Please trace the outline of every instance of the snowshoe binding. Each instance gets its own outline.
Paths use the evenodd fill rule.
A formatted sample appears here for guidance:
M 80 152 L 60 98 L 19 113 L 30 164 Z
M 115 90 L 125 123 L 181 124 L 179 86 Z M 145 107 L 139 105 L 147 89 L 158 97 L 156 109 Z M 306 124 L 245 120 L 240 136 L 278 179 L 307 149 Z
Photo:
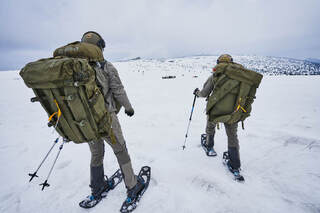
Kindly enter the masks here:
M 223 163 L 233 175 L 235 180 L 239 182 L 243 182 L 245 180 L 243 176 L 240 173 L 240 168 L 238 169 L 234 169 L 232 168 L 229 156 L 228 151 L 227 151 L 223 153 Z
M 212 157 L 217 156 L 217 154 L 213 147 L 209 147 L 206 145 L 206 141 L 207 139 L 206 134 L 202 134 L 201 137 L 201 145 L 205 152 L 207 156 Z
M 82 201 L 79 204 L 80 207 L 85 208 L 91 208 L 98 204 L 103 198 L 107 197 L 109 191 L 112 190 L 122 181 L 123 177 L 120 169 L 119 169 L 109 178 L 106 177 L 106 186 L 100 191 L 102 192 L 97 194 L 99 195 L 94 195 L 92 194 L 88 196 Z
M 133 188 L 128 190 L 127 193 L 127 197 L 125 201 L 123 203 L 120 210 L 121 213 L 126 213 L 131 212 L 136 209 L 137 206 L 141 198 L 147 189 L 148 188 L 151 176 L 151 169 L 149 166 L 146 166 L 142 167 L 137 178 L 137 184 Z

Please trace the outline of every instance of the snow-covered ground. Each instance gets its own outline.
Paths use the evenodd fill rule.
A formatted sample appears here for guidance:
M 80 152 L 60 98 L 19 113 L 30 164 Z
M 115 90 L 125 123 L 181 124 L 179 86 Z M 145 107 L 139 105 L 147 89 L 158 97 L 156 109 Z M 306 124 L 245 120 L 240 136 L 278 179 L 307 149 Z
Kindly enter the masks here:
M 200 147 L 200 134 L 204 132 L 206 120 L 204 111 L 206 102 L 202 99 L 197 99 L 186 148 L 182 150 L 184 139 L 192 104 L 194 88 L 201 87 L 215 62 L 206 60 L 196 65 L 188 65 L 191 58 L 180 59 L 179 66 L 184 67 L 180 70 L 172 67 L 175 62 L 146 61 L 141 60 L 115 63 L 136 113 L 131 119 L 121 111 L 119 116 L 135 171 L 138 172 L 141 166 L 148 165 L 152 167 L 152 180 L 149 188 L 135 212 L 145 213 L 156 212 L 163 213 L 180 212 L 184 213 L 221 212 L 294 212 L 320 212 L 320 118 L 320 94 L 318 90 L 320 82 L 320 76 L 265 76 L 257 93 L 257 98 L 253 106 L 252 116 L 245 122 L 245 130 L 239 129 L 239 136 L 241 148 L 242 172 L 246 179 L 244 183 L 235 182 L 222 164 L 222 152 L 226 150 L 227 139 L 223 128 L 217 131 L 215 140 L 218 157 L 208 158 Z M 39 185 L 45 180 L 58 149 L 56 146 L 48 160 L 38 172 L 39 177 L 29 183 L 28 173 L 33 173 L 58 134 L 47 127 L 47 115 L 38 103 L 30 103 L 30 99 L 33 95 L 31 90 L 26 87 L 17 72 L 0 72 L 0 133 L 1 137 L 0 150 L 0 212 L 10 213 L 15 212 L 51 213 L 62 212 L 118 212 L 126 192 L 123 183 L 110 193 L 108 197 L 92 210 L 81 209 L 77 203 L 89 193 L 89 167 L 90 155 L 88 145 L 68 143 L 64 147 L 49 181 L 50 187 L 42 191 Z M 107 174 L 114 172 L 118 167 L 114 156 L 110 148 L 106 145 L 105 162 L 105 170 Z M 177 75 L 176 79 L 162 80 L 163 75 Z

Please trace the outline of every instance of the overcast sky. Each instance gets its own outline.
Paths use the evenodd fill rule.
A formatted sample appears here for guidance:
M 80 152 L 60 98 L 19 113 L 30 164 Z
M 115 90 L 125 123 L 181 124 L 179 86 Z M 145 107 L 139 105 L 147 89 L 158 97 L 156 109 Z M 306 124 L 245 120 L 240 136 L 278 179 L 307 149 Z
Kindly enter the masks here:
M 0 70 L 20 69 L 26 63 L 37 59 L 51 56 L 55 48 L 80 39 L 83 33 L 90 30 L 98 31 L 106 41 L 106 47 L 104 53 L 106 59 L 113 60 L 140 56 L 146 58 L 174 57 L 203 54 L 218 54 L 222 53 L 279 56 L 303 59 L 308 58 L 320 58 L 320 0 L 156 0 L 54 0 L 0 0 Z

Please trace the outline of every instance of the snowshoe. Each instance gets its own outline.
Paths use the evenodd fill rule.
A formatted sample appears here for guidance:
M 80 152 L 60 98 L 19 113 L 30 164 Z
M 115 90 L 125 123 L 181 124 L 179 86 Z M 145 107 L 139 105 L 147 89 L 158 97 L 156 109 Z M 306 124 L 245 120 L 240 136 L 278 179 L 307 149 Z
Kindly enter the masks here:
M 227 151 L 223 153 L 223 163 L 233 175 L 235 180 L 241 182 L 245 180 L 243 176 L 240 173 L 240 168 L 238 169 L 234 169 L 232 168 L 228 152 Z
M 131 189 L 127 191 L 127 197 L 125 201 L 123 203 L 120 210 L 121 213 L 126 213 L 131 212 L 136 209 L 137 206 L 141 198 L 147 189 L 148 188 L 151 177 L 151 169 L 149 166 L 146 166 L 142 167 L 137 178 L 138 178 L 136 186 Z
M 122 181 L 123 177 L 120 169 L 119 169 L 109 178 L 106 177 L 106 186 L 99 195 L 91 195 L 87 196 L 84 200 L 79 203 L 79 206 L 83 208 L 91 208 L 98 204 L 103 198 L 107 197 L 109 191 L 112 190 Z
M 201 145 L 205 152 L 207 156 L 212 157 L 217 156 L 217 154 L 213 147 L 208 147 L 206 144 L 206 134 L 202 134 L 201 137 Z

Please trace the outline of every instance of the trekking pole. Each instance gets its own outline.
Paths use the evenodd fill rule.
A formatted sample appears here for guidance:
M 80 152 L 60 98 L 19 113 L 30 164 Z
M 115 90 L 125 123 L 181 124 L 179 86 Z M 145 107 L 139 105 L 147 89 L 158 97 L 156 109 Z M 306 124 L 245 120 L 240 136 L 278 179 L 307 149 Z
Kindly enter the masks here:
M 192 117 L 195 104 L 195 102 L 197 97 L 198 96 L 194 95 L 194 98 L 192 106 L 191 115 L 190 116 L 188 125 L 187 130 L 185 137 L 184 145 L 181 147 L 183 147 L 183 151 L 186 147 L 186 142 L 188 135 L 190 125 Z
M 46 179 L 44 183 L 38 184 L 41 186 L 42 184 L 42 191 L 43 191 L 45 187 L 49 187 L 50 185 L 49 183 L 48 185 L 48 180 L 51 174 L 54 167 L 59 156 L 64 144 L 64 143 L 67 141 L 63 140 L 63 143 L 60 145 L 59 150 L 57 154 L 53 164 Z
M 54 142 L 52 146 L 48 152 L 45 157 L 40 164 L 35 172 L 31 174 L 32 173 L 27 174 L 31 177 L 29 181 L 30 183 L 34 177 L 38 177 L 37 174 L 38 171 L 44 162 L 47 158 L 50 153 L 54 147 L 58 142 L 59 140 L 59 136 Z

